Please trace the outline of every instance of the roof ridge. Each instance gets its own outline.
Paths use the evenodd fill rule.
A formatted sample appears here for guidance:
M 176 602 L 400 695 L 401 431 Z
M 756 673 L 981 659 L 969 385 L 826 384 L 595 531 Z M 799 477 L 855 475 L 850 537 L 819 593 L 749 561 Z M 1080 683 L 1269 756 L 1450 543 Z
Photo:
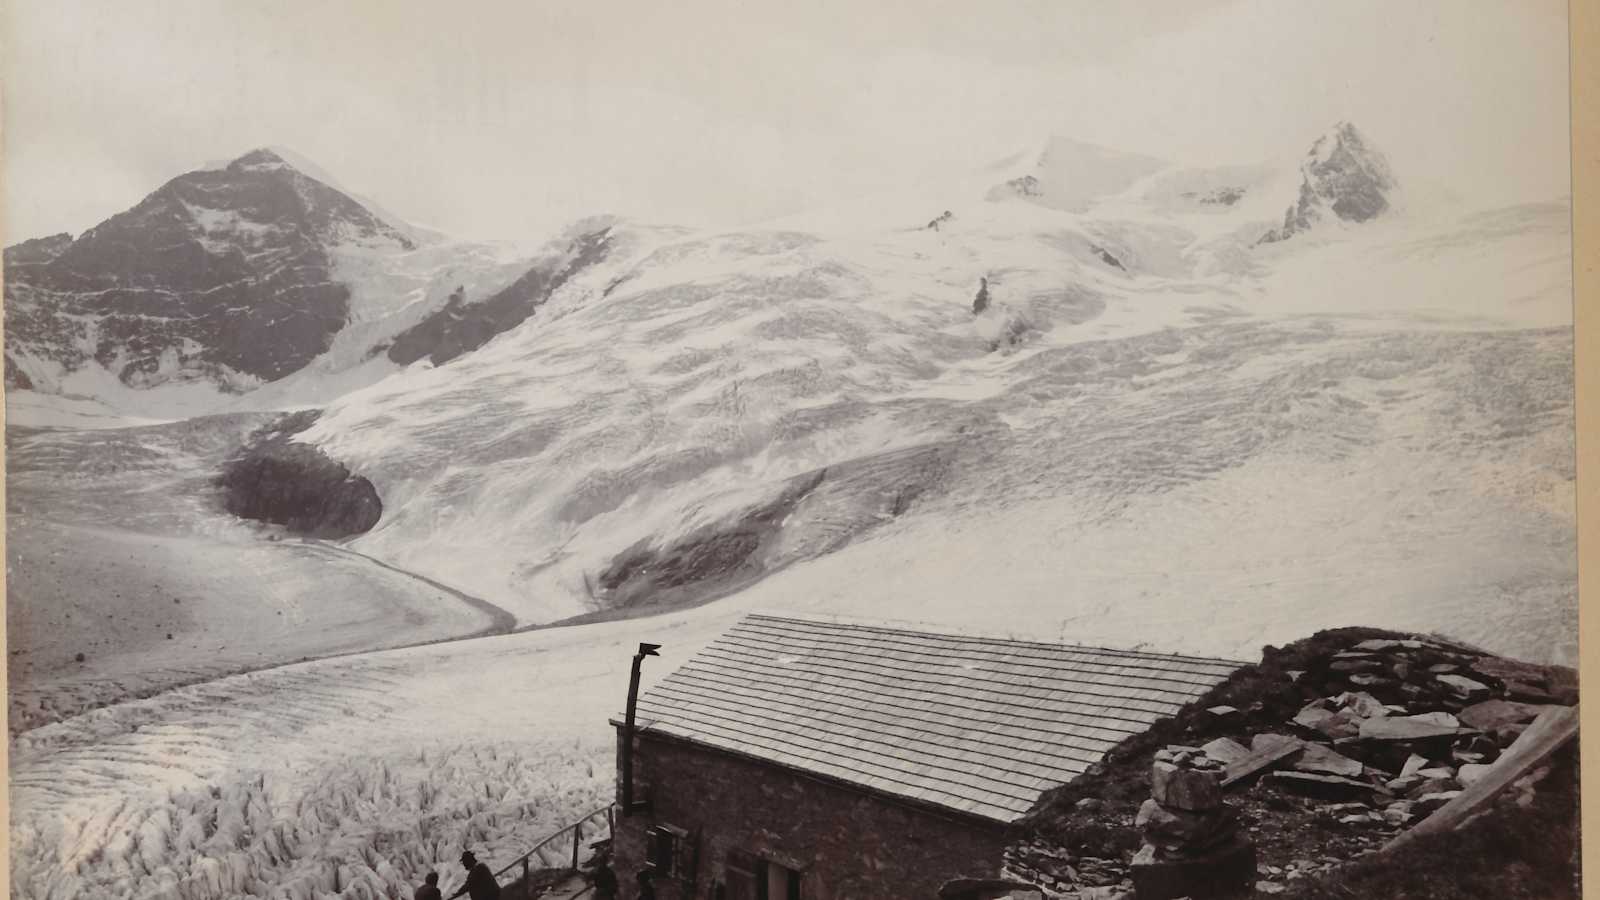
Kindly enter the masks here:
M 1075 643 L 1045 641 L 971 629 L 905 620 L 875 619 L 838 614 L 807 613 L 773 610 L 757 610 L 745 614 L 735 624 L 755 619 L 787 620 L 799 623 L 831 625 L 839 627 L 976 641 L 1045 647 L 1072 650 L 1086 650 L 1148 658 L 1192 661 L 1225 664 L 1237 667 L 1250 664 L 1246 661 L 1225 658 Z M 927 624 L 932 627 L 913 627 Z

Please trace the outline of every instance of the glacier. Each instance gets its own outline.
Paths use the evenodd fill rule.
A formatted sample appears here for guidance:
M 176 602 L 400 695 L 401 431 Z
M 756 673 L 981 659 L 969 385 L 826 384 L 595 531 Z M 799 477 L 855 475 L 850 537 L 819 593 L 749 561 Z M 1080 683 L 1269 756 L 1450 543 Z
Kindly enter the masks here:
M 145 407 L 127 385 L 70 399 L 25 390 L 36 428 L 12 429 L 8 501 L 39 538 L 14 533 L 12 563 L 93 544 L 218 567 L 242 558 L 291 586 L 275 601 L 245 577 L 195 587 L 256 611 L 195 613 L 241 654 L 217 669 L 155 676 L 172 652 L 160 638 L 34 682 L 50 713 L 12 737 L 12 894 L 40 898 L 397 897 L 433 868 L 447 893 L 460 883 L 454 857 L 466 845 L 495 866 L 611 797 L 614 736 L 605 720 L 622 706 L 628 657 L 639 640 L 664 645 L 646 686 L 754 608 L 885 619 L 1032 638 L 1244 658 L 1322 627 L 1354 624 L 1440 632 L 1508 655 L 1571 664 L 1577 651 L 1569 203 L 1564 199 L 1487 209 L 1406 187 L 1370 222 L 1326 216 L 1283 240 L 1259 244 L 1296 200 L 1301 172 L 1253 165 L 1197 169 L 1058 140 L 1000 165 L 913 193 L 727 230 L 591 219 L 528 250 L 422 241 L 412 250 L 346 248 L 329 257 L 351 286 L 352 317 L 317 358 L 289 376 L 182 408 Z M 246 434 L 283 411 L 321 409 L 303 439 L 374 483 L 385 511 L 371 531 L 332 545 L 225 517 L 208 498 L 205 476 Z M 598 225 L 608 234 L 605 257 L 563 279 L 526 319 L 452 359 L 398 364 L 377 348 L 445 307 L 458 285 L 469 304 L 497 293 Z M 317 614 L 369 621 L 321 645 L 315 617 L 278 632 L 253 615 L 337 600 Z M 339 588 L 307 586 L 335 554 L 348 568 Z M 127 572 L 108 551 L 100 583 Z M 974 315 L 973 297 L 986 279 L 990 306 Z M 389 595 L 405 607 L 371 617 Z

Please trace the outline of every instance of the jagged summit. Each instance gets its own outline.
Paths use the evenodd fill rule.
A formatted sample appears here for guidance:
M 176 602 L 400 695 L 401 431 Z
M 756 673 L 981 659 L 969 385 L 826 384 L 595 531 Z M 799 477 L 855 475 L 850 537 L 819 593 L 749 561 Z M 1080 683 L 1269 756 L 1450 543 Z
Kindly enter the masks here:
M 1390 208 L 1390 195 L 1397 185 L 1386 159 L 1351 122 L 1340 121 L 1314 142 L 1301 164 L 1302 179 L 1298 199 L 1285 213 L 1283 225 L 1262 237 L 1261 242 L 1267 243 L 1285 240 L 1332 216 L 1341 221 L 1360 223 L 1373 219 Z
M 228 169 L 236 171 L 254 171 L 271 170 L 281 168 L 295 168 L 284 157 L 271 148 L 261 147 L 250 151 L 233 160 L 227 165 Z

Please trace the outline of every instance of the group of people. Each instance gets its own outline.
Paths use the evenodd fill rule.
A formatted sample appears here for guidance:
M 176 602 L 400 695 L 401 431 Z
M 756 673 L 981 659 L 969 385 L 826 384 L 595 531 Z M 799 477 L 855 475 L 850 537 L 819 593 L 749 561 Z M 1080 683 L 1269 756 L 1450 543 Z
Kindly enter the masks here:
M 498 900 L 500 893 L 499 885 L 487 865 L 478 861 L 473 853 L 469 850 L 463 852 L 460 858 L 460 863 L 467 872 L 467 879 L 461 888 L 451 895 L 450 900 L 466 895 L 472 900 Z M 424 884 L 418 887 L 414 894 L 414 900 L 442 900 L 441 892 L 438 886 L 439 873 L 433 872 L 426 876 Z
M 460 863 L 467 872 L 466 882 L 448 900 L 454 900 L 466 894 L 470 900 L 499 900 L 500 888 L 493 874 L 487 865 L 478 861 L 471 850 L 462 852 Z M 609 864 L 602 863 L 595 870 L 595 886 L 599 898 L 615 898 L 617 885 L 615 876 Z M 429 872 L 423 884 L 414 891 L 414 900 L 444 900 L 438 885 L 438 872 Z M 640 900 L 653 900 L 655 895 L 650 872 L 646 870 L 639 873 Z

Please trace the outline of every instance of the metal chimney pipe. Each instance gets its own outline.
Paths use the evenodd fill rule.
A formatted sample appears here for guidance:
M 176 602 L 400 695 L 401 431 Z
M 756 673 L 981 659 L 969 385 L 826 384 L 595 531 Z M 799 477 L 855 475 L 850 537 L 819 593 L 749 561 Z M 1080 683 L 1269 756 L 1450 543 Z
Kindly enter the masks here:
M 634 804 L 633 765 L 632 761 L 638 688 L 640 679 L 642 661 L 648 656 L 658 656 L 657 651 L 662 645 L 641 642 L 637 653 L 633 656 L 622 743 L 622 815 L 629 816 L 637 809 L 644 809 L 648 804 L 644 802 Z

